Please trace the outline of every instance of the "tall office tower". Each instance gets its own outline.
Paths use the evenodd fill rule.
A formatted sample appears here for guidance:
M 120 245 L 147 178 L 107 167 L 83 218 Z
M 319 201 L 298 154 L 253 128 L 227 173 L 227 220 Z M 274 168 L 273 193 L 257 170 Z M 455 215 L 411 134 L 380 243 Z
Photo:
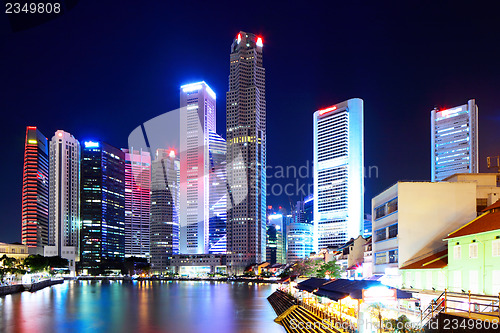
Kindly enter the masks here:
M 292 263 L 307 258 L 313 250 L 313 226 L 311 223 L 299 222 L 295 222 L 287 225 L 287 240 L 286 263 Z
M 125 253 L 125 239 L 124 235 L 125 223 L 125 171 L 124 162 L 125 154 L 121 150 L 103 142 L 85 141 L 81 154 L 81 205 L 80 209 L 82 225 L 81 233 L 80 258 L 83 269 L 97 269 L 116 268 L 123 261 Z
M 136 257 L 149 258 L 150 254 L 150 228 L 151 182 L 151 157 L 149 152 L 141 150 L 140 151 L 131 149 L 121 149 L 125 154 L 125 257 L 135 256 Z
M 59 129 L 52 138 L 49 145 L 49 169 L 50 173 L 49 190 L 49 246 L 44 247 L 44 256 L 59 256 L 63 258 L 68 259 L 71 272 L 75 272 L 75 262 L 79 260 L 80 213 L 80 143 L 69 133 Z
M 216 95 L 204 81 L 181 86 L 180 97 L 180 105 L 181 109 L 180 122 L 180 162 L 181 166 L 180 177 L 180 252 L 186 254 L 197 254 L 208 253 L 209 247 L 209 174 L 210 170 L 209 149 L 209 131 L 216 131 Z
M 266 117 L 265 72 L 262 55 L 263 47 L 263 41 L 261 37 L 241 31 L 234 40 L 231 46 L 230 63 L 229 90 L 226 95 L 226 124 L 227 158 L 228 163 L 227 174 L 229 193 L 227 208 L 227 252 L 228 270 L 232 272 L 241 272 L 248 264 L 264 262 L 266 255 Z
M 30 247 L 40 247 L 48 244 L 48 211 L 49 189 L 48 143 L 47 139 L 35 126 L 28 126 L 26 132 L 23 172 L 22 207 L 22 243 Z
M 273 265 L 277 263 L 284 264 L 286 261 L 286 255 L 284 252 L 284 242 L 282 229 L 277 225 L 272 224 L 267 226 L 266 239 L 266 261 Z
M 315 112 L 313 117 L 314 129 L 314 147 L 313 151 L 314 165 L 314 247 L 315 251 L 325 247 L 339 247 L 345 243 L 351 238 L 355 238 L 362 232 L 364 208 L 363 149 L 363 103 L 361 99 L 355 98 Z
M 431 111 L 431 181 L 440 181 L 456 173 L 478 173 L 478 109 L 474 99 L 470 99 L 467 104 L 445 110 L 441 110 L 435 109 Z
M 209 159 L 210 163 L 209 170 L 209 253 L 217 253 L 221 254 L 226 253 L 227 241 L 226 234 L 227 210 L 227 184 L 226 161 L 226 140 L 211 130 L 209 133 Z
M 158 149 L 155 158 L 152 163 L 151 200 L 150 240 L 151 262 L 152 272 L 160 274 L 166 272 L 171 265 L 171 259 L 174 254 L 179 254 L 179 178 L 180 164 L 177 156 L 175 150 Z

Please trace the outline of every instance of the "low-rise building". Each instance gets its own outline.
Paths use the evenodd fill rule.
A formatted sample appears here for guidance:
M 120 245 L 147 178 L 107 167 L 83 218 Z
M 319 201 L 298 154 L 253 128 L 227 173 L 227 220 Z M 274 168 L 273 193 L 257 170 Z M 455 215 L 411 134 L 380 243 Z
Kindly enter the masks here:
M 496 202 L 500 197 L 500 173 L 458 173 L 448 177 L 442 181 L 449 182 L 472 182 L 476 184 L 476 197 L 477 211 L 479 215 L 482 211 L 482 210 Z
M 5 255 L 12 258 L 19 259 L 24 259 L 30 254 L 28 250 L 28 246 L 24 245 L 20 243 L 10 243 L 12 244 L 5 243 L 1 243 L 0 241 L 0 258 L 4 256 Z
M 385 284 L 396 287 L 401 287 L 403 282 L 399 269 L 412 259 L 443 248 L 442 239 L 452 232 L 477 216 L 476 197 L 476 182 L 398 182 L 372 199 L 372 225 L 373 233 L 372 242 L 374 258 L 373 274 L 384 275 L 381 281 Z
M 448 243 L 448 288 L 452 291 L 458 292 L 469 291 L 474 294 L 482 294 L 498 296 L 500 292 L 500 200 L 484 209 L 484 213 L 465 225 L 450 233 L 445 239 Z
M 226 254 L 180 254 L 178 255 L 173 255 L 171 261 L 171 267 L 173 267 L 175 273 L 184 276 L 199 276 L 211 274 L 226 274 Z

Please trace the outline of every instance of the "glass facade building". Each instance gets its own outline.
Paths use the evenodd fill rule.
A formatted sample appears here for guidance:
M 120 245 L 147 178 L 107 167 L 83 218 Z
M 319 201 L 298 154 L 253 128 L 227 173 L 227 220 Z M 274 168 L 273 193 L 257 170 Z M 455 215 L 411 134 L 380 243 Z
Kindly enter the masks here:
M 355 238 L 362 233 L 363 222 L 364 190 L 363 167 L 363 100 L 355 98 L 315 112 L 313 117 L 314 149 L 313 147 L 314 169 L 313 177 L 314 185 L 314 251 L 328 247 L 338 247 L 344 244 L 351 238 Z
M 136 257 L 149 258 L 150 254 L 150 227 L 151 171 L 151 157 L 149 151 L 137 150 L 121 149 L 125 154 L 125 257 Z
M 197 254 L 208 253 L 209 249 L 210 192 L 209 176 L 210 170 L 210 155 L 209 150 L 210 132 L 216 132 L 216 95 L 204 81 L 181 86 L 180 93 L 180 172 L 180 251 L 184 254 Z
M 171 268 L 171 260 L 173 255 L 179 254 L 179 195 L 180 163 L 175 150 L 158 149 L 155 157 L 152 163 L 151 173 L 152 177 L 151 186 L 151 205 L 150 238 L 151 268 L 154 273 L 163 273 Z
M 80 248 L 81 252 L 80 260 L 83 268 L 109 268 L 118 267 L 124 258 L 125 252 L 125 170 L 124 162 L 125 153 L 119 149 L 103 142 L 86 141 L 83 146 L 81 161 L 81 219 L 82 223 Z
M 431 181 L 440 181 L 457 173 L 478 173 L 478 109 L 474 99 L 470 99 L 467 104 L 444 110 L 435 109 L 431 111 Z
M 41 247 L 47 245 L 49 238 L 48 225 L 49 193 L 49 182 L 48 139 L 34 126 L 28 126 L 26 130 L 25 147 L 23 171 L 22 204 L 22 243 L 30 247 Z

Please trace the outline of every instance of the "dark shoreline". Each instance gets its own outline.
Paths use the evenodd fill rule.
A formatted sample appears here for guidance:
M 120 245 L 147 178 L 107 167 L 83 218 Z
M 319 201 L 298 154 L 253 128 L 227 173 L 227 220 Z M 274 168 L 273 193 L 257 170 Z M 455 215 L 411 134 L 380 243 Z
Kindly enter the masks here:
M 25 291 L 34 292 L 45 288 L 53 285 L 60 284 L 64 283 L 64 279 L 59 279 L 55 280 L 44 280 L 39 282 L 27 284 L 20 284 L 4 286 L 0 286 L 0 296 L 4 296 L 7 295 L 21 292 Z
M 77 278 L 68 278 L 68 280 L 93 281 L 126 281 L 124 282 L 133 281 L 190 281 L 196 281 L 219 282 L 249 282 L 263 284 L 275 284 L 280 281 L 274 280 L 270 280 L 241 278 L 235 278 L 231 279 L 225 278 L 207 278 L 203 279 L 199 278 L 144 278 L 131 279 L 130 277 L 117 277 L 95 276 L 81 276 Z

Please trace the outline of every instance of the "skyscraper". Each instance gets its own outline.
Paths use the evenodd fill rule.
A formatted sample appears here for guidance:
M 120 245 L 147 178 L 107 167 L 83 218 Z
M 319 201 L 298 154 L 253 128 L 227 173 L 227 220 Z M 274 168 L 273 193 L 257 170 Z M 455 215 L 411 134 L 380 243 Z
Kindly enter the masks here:
M 150 254 L 150 231 L 151 179 L 151 157 L 149 152 L 141 150 L 140 151 L 131 149 L 121 149 L 125 154 L 125 257 L 135 256 L 136 257 L 149 258 Z
M 327 246 L 338 247 L 344 244 L 351 238 L 355 238 L 361 233 L 363 220 L 364 194 L 363 163 L 363 100 L 355 98 L 315 112 L 313 117 L 314 129 L 314 147 L 313 151 L 314 165 L 314 247 L 316 251 Z
M 125 216 L 124 212 L 125 200 L 125 181 L 124 154 L 121 150 L 103 142 L 86 141 L 82 150 L 81 169 L 81 218 L 82 224 L 81 235 L 80 258 L 83 269 L 101 269 L 118 267 L 124 258 L 125 247 L 124 226 Z
M 174 150 L 157 149 L 155 158 L 152 163 L 151 200 L 150 243 L 151 255 L 151 268 L 154 273 L 163 273 L 167 271 L 171 263 L 171 259 L 174 254 L 179 254 L 179 177 L 179 160 Z
M 210 163 L 209 172 L 209 253 L 226 253 L 227 241 L 226 234 L 227 210 L 227 183 L 226 160 L 226 140 L 211 130 L 209 133 L 209 159 Z
M 230 61 L 229 90 L 226 95 L 227 174 L 229 193 L 227 205 L 227 241 L 228 269 L 232 272 L 239 272 L 249 264 L 263 262 L 266 256 L 266 115 L 265 72 L 262 55 L 263 45 L 263 39 L 253 34 L 240 31 L 231 45 Z
M 208 253 L 209 247 L 209 210 L 210 206 L 209 181 L 210 164 L 209 147 L 209 131 L 216 131 L 216 95 L 204 81 L 181 86 L 180 97 L 181 114 L 180 119 L 180 235 L 180 251 L 184 254 L 197 254 Z
M 26 132 L 23 172 L 22 207 L 22 243 L 30 247 L 40 247 L 48 244 L 48 211 L 49 189 L 48 143 L 47 138 L 34 126 L 28 126 Z
M 73 273 L 75 270 L 75 262 L 79 260 L 80 213 L 80 143 L 69 133 L 59 129 L 52 138 L 50 142 L 49 157 L 50 169 L 49 194 L 49 246 L 44 247 L 44 256 L 59 256 L 68 260 L 70 269 Z
M 431 111 L 431 181 L 440 181 L 456 173 L 478 173 L 478 109 L 474 99 L 470 99 L 467 104 L 444 110 L 435 109 Z

